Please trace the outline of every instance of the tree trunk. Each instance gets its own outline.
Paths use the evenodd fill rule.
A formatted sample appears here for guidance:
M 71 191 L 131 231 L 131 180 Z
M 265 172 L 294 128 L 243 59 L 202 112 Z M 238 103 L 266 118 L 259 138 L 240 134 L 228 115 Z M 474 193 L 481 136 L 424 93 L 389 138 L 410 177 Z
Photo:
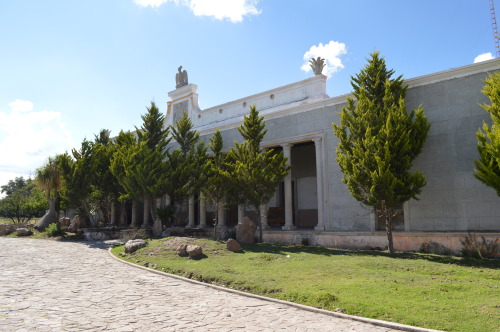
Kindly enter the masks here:
M 55 207 L 56 203 L 56 199 L 52 199 L 48 198 L 49 205 L 49 209 L 47 213 L 35 224 L 34 228 L 40 231 L 43 231 L 49 225 L 58 221 L 58 218 L 57 213 Z
M 89 221 L 91 226 L 94 227 L 98 226 L 97 223 L 98 220 L 95 220 L 93 216 L 92 215 L 87 203 L 84 200 L 82 204 L 82 205 Z
M 111 226 L 112 225 L 116 225 L 116 207 L 117 203 L 114 199 L 111 203 L 110 221 Z
M 218 224 L 219 210 L 220 202 L 216 202 L 215 207 L 216 205 L 216 210 L 214 216 L 215 214 L 214 227 L 214 240 L 217 240 L 217 230 Z
M 150 206 L 149 198 L 145 196 L 144 199 L 143 219 L 143 222 L 142 227 L 145 228 L 149 226 Z
M 131 225 L 133 228 L 138 227 L 137 216 L 137 199 L 134 198 L 132 201 L 132 210 L 131 221 Z
M 392 222 L 394 213 L 393 213 L 392 209 L 385 208 L 383 213 L 385 221 L 387 237 L 388 241 L 388 249 L 390 254 L 394 254 L 393 238 L 392 231 Z
M 256 206 L 255 206 L 257 213 L 257 226 L 259 230 L 259 242 L 262 243 L 263 233 L 261 220 L 260 209 L 260 205 Z
M 120 226 L 127 226 L 127 222 L 126 207 L 126 202 L 121 202 L 120 205 Z
M 155 197 L 149 197 L 149 199 L 150 205 L 149 203 L 150 208 L 150 212 L 152 219 L 153 223 L 156 221 L 157 217 L 157 202 Z

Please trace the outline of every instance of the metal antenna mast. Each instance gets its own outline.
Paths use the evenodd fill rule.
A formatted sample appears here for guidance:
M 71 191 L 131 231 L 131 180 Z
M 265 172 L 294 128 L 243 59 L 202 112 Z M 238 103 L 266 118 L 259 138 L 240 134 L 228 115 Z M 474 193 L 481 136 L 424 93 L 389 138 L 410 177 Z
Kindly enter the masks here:
M 494 0 L 489 0 L 490 8 L 491 20 L 493 33 L 494 41 L 495 45 L 496 57 L 500 57 L 500 51 L 499 38 L 497 28 L 496 18 L 494 6 Z

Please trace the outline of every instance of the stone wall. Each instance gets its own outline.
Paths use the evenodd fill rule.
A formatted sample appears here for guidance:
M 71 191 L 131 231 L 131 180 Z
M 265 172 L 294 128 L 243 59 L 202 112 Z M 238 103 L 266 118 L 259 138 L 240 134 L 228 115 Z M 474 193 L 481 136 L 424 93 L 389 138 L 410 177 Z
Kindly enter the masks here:
M 500 60 L 492 60 L 487 62 L 467 66 L 408 80 L 407 105 L 409 109 L 422 105 L 431 123 L 431 127 L 423 152 L 415 161 L 414 166 L 423 172 L 428 182 L 418 200 L 411 200 L 404 205 L 404 231 L 500 231 L 500 199 L 493 190 L 474 178 L 474 160 L 478 157 L 475 134 L 484 121 L 489 122 L 488 114 L 478 105 L 488 101 L 481 92 L 488 73 L 497 70 Z M 339 123 L 339 113 L 345 104 L 346 96 L 342 96 L 301 103 L 294 100 L 288 105 L 280 96 L 283 89 L 274 89 L 275 98 L 282 103 L 274 108 L 261 110 L 261 115 L 265 116 L 268 132 L 264 140 L 264 146 L 276 146 L 288 140 L 296 143 L 310 141 L 312 136 L 322 138 L 324 179 L 325 229 L 331 231 L 375 231 L 375 216 L 352 198 L 342 180 L 343 176 L 336 161 L 335 150 L 338 142 L 331 127 L 332 122 Z M 225 150 L 242 140 L 237 128 L 241 124 L 242 116 L 231 119 L 225 118 L 220 124 Z M 198 128 L 206 141 L 217 127 L 216 123 L 210 127 L 203 126 Z
M 473 161 L 478 158 L 476 133 L 484 121 L 489 122 L 489 115 L 478 105 L 489 101 L 481 92 L 487 73 L 480 73 L 408 89 L 407 106 L 417 107 L 420 103 L 424 108 L 430 122 L 431 126 L 423 152 L 415 161 L 414 166 L 424 172 L 428 183 L 423 190 L 420 201 L 410 201 L 405 210 L 408 219 L 407 230 L 416 231 L 422 230 L 453 231 L 471 230 L 472 231 L 500 231 L 500 200 L 493 189 L 484 185 L 473 176 L 475 167 Z
M 276 231 L 266 231 L 263 236 L 264 242 L 286 244 L 301 245 L 305 238 L 310 246 L 317 246 L 333 248 L 369 250 L 373 249 L 380 250 L 387 250 L 387 235 L 383 232 L 331 232 L 295 231 L 282 232 Z M 460 241 L 470 234 L 466 233 L 421 232 L 393 232 L 394 247 L 396 251 L 415 252 L 420 251 L 423 245 L 429 247 L 429 245 L 440 253 L 448 253 L 456 255 L 460 255 L 462 245 Z M 473 235 L 478 239 L 484 236 L 487 241 L 491 241 L 500 240 L 500 233 L 477 233 Z M 500 250 L 497 254 L 500 258 Z

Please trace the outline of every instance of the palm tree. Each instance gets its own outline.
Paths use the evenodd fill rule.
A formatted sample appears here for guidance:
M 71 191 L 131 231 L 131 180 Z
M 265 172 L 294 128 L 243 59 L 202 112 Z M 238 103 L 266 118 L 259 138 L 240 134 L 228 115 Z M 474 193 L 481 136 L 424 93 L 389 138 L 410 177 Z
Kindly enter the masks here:
M 36 172 L 35 182 L 39 188 L 45 192 L 49 205 L 49 211 L 33 226 L 38 230 L 43 230 L 50 224 L 58 221 L 58 216 L 56 210 L 56 201 L 62 186 L 62 181 L 58 166 L 58 156 L 54 157 L 50 157 L 45 165 L 37 169 Z

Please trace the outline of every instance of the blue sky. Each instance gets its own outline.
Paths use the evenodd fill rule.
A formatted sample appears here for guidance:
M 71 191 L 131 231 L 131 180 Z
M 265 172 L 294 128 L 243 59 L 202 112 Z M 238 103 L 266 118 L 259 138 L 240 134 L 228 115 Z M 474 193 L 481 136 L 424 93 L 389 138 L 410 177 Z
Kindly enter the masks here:
M 328 94 L 333 97 L 350 92 L 350 78 L 363 67 L 370 52 L 378 50 L 397 74 L 410 78 L 470 64 L 480 55 L 486 59 L 495 53 L 488 0 L 421 0 L 417 1 L 373 0 L 138 0 L 1 0 L 0 8 L 0 185 L 19 175 L 29 176 L 50 156 L 78 146 L 85 137 L 91 139 L 103 128 L 110 129 L 115 136 L 120 130 L 132 130 L 141 124 L 141 117 L 152 99 L 166 113 L 167 93 L 175 89 L 175 75 L 180 64 L 189 72 L 189 82 L 198 85 L 200 107 L 206 108 L 311 77 L 313 72 L 300 69 L 307 61 L 304 57 L 321 55 L 329 60 Z M 496 10 L 500 16 L 500 2 Z

